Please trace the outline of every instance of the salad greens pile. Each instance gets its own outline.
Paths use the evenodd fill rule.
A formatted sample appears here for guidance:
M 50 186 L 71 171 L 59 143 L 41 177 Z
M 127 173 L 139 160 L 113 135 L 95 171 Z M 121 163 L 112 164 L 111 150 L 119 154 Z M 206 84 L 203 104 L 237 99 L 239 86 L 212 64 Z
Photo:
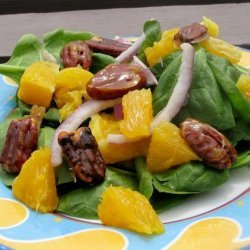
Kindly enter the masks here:
M 181 109 L 173 121 L 177 126 L 184 120 L 189 117 L 208 123 L 227 136 L 238 152 L 238 157 L 230 169 L 219 170 L 209 167 L 203 162 L 189 162 L 161 173 L 153 174 L 147 170 L 145 157 L 139 157 L 129 162 L 123 162 L 108 166 L 104 182 L 96 186 L 91 186 L 75 183 L 68 166 L 66 162 L 56 169 L 57 188 L 60 199 L 57 211 L 77 217 L 92 219 L 97 219 L 97 206 L 100 202 L 100 198 L 105 188 L 111 185 L 116 186 L 124 186 L 140 192 L 148 198 L 157 212 L 178 205 L 189 197 L 199 193 L 209 191 L 228 181 L 233 170 L 238 168 L 248 166 L 250 162 L 250 104 L 235 85 L 241 74 L 246 72 L 246 69 L 232 64 L 227 60 L 207 52 L 204 47 L 196 46 L 192 85 L 189 91 L 187 102 Z M 36 36 L 30 34 L 24 35 L 18 42 L 9 61 L 4 64 L 0 64 L 0 73 L 9 77 L 18 83 L 26 68 L 34 62 L 44 59 L 42 54 L 45 50 L 52 55 L 61 66 L 60 57 L 60 51 L 70 41 L 91 39 L 95 34 L 90 33 L 72 32 L 60 29 L 44 34 L 42 43 Z M 154 65 L 151 70 L 158 80 L 158 85 L 153 90 L 153 107 L 154 115 L 158 114 L 166 105 L 172 93 L 178 78 L 182 55 L 182 51 L 175 51 L 163 58 L 161 63 Z M 59 124 L 59 111 L 53 103 L 46 113 L 40 131 L 38 142 L 38 148 L 50 145 L 55 131 Z M 145 39 L 138 53 L 139 58 L 146 63 L 145 48 L 152 46 L 155 41 L 160 41 L 162 32 L 160 25 L 155 19 L 145 22 L 144 29 Z M 30 113 L 30 106 L 17 98 L 17 107 L 0 125 L 0 150 L 2 150 L 9 124 L 13 119 L 20 118 Z M 114 57 L 100 53 L 93 53 L 93 66 L 89 69 L 93 74 L 108 65 L 116 62 Z M 10 186 L 16 176 L 6 173 L 0 168 L 0 178 L 5 185 Z

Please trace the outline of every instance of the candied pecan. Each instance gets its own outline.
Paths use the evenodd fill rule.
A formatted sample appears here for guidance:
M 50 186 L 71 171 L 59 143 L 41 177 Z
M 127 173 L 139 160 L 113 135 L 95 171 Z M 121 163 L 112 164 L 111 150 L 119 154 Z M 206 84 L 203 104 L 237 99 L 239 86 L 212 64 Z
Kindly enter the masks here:
M 200 158 L 209 165 L 215 168 L 220 169 L 224 169 L 230 167 L 235 160 L 237 156 L 237 152 L 231 144 L 226 137 L 217 130 L 209 125 L 198 121 L 193 119 L 186 119 L 180 126 L 182 135 L 185 139 L 189 145 Z
M 81 65 L 83 69 L 84 69 L 88 70 L 92 63 L 92 55 L 90 50 L 88 46 L 85 42 L 81 41 L 73 41 L 69 43 L 62 49 L 60 54 L 62 62 L 65 68 L 70 67 L 76 67 L 77 65 Z
M 90 128 L 86 127 L 82 127 L 73 132 L 61 132 L 58 137 L 58 141 L 61 147 L 62 147 L 62 151 L 64 156 L 67 160 L 70 166 L 75 177 L 80 180 L 86 183 L 93 184 L 97 184 L 104 180 L 106 168 L 105 164 L 95 139 L 91 132 Z
M 114 99 L 122 96 L 132 90 L 139 89 L 143 87 L 146 83 L 146 79 L 143 73 L 140 68 L 134 65 L 122 64 L 111 64 L 106 67 L 100 71 L 88 82 L 87 87 L 87 92 L 92 98 L 102 100 L 110 99 Z
M 180 29 L 178 33 L 175 35 L 174 40 L 181 43 L 186 43 L 184 42 L 191 43 L 196 43 L 205 40 L 208 36 L 207 29 L 205 26 L 198 23 L 193 23 L 193 24 L 186 26 Z
M 38 129 L 36 120 L 30 117 L 20 119 L 16 119 L 11 122 L 8 129 L 5 142 L 0 158 L 0 162 L 4 170 L 10 173 L 17 174 L 19 173 L 21 169 L 24 162 L 30 157 L 32 152 L 36 149 L 37 145 L 38 137 Z
M 125 44 L 115 40 L 106 38 L 100 37 L 95 36 L 90 40 L 85 41 L 86 43 L 93 51 L 98 52 L 99 52 L 113 56 L 115 56 L 115 57 L 119 55 L 130 47 L 130 44 Z

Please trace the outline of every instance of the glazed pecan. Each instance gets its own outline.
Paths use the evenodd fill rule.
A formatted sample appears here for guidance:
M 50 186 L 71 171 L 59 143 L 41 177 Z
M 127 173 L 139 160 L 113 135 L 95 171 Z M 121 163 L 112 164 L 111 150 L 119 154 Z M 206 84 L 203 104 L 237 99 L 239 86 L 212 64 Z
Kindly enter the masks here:
M 30 157 L 32 152 L 36 149 L 37 145 L 38 137 L 38 128 L 36 120 L 30 117 L 20 119 L 16 119 L 11 122 L 8 129 L 5 142 L 0 158 L 0 162 L 4 170 L 10 173 L 17 174 L 19 173 L 21 169 L 24 162 Z
M 91 132 L 91 130 L 87 127 L 82 127 L 74 132 L 61 132 L 58 137 L 58 141 L 61 147 L 62 147 L 62 151 L 64 156 L 67 160 L 70 166 L 75 177 L 80 180 L 86 183 L 91 184 L 97 184 L 103 181 L 105 176 L 106 167 L 100 151 L 98 150 L 98 146 L 94 137 Z
M 179 43 L 186 43 L 184 42 L 191 43 L 196 43 L 205 40 L 208 36 L 207 29 L 205 26 L 198 23 L 193 23 L 193 24 L 186 26 L 180 29 L 178 33 L 175 35 L 174 40 L 178 42 Z
M 77 65 L 81 65 L 83 69 L 84 69 L 88 70 L 92 63 L 92 54 L 88 46 L 85 42 L 81 41 L 73 41 L 69 43 L 61 50 L 60 56 L 63 64 L 65 68 L 72 67 L 76 67 Z
M 187 119 L 180 126 L 182 135 L 185 139 L 189 145 L 200 158 L 209 165 L 215 168 L 220 169 L 224 169 L 230 167 L 235 160 L 237 156 L 237 152 L 225 136 L 218 131 L 214 128 L 207 124 L 199 122 L 199 121 L 191 119 Z
M 129 44 L 119 43 L 121 42 L 112 39 L 102 38 L 104 37 L 99 37 L 95 36 L 90 40 L 85 41 L 86 43 L 93 51 L 98 52 L 99 52 L 113 56 L 115 56 L 115 57 L 119 55 L 124 51 L 128 49 L 130 46 Z

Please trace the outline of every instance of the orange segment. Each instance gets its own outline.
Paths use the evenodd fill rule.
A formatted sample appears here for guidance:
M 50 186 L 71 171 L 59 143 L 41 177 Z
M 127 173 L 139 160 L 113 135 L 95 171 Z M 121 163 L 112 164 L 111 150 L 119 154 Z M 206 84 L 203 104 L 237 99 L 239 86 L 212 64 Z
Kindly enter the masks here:
M 32 105 L 44 106 L 44 107 L 48 108 L 52 99 L 53 94 L 55 90 L 56 81 L 56 77 L 59 71 L 59 66 L 50 62 L 40 61 L 33 64 L 27 68 L 21 78 L 20 82 L 20 86 L 18 92 L 18 97 L 25 102 Z
M 218 37 L 219 33 L 219 27 L 215 22 L 208 18 L 204 16 L 203 17 L 203 22 L 201 24 L 205 26 L 207 29 L 209 35 L 213 37 Z
M 99 217 L 104 224 L 111 226 L 128 229 L 141 233 L 147 234 L 160 233 L 164 232 L 164 226 L 160 221 L 148 200 L 143 195 L 136 191 L 132 191 L 131 189 L 123 187 L 116 187 L 113 186 L 106 188 L 102 196 L 102 200 L 98 207 L 98 213 Z
M 152 95 L 150 89 L 144 89 L 132 91 L 122 97 L 122 103 L 124 118 L 120 123 L 120 129 L 123 134 L 128 138 L 137 138 L 146 137 L 150 135 L 150 125 L 152 121 L 153 114 L 152 107 Z
M 216 38 L 210 37 L 209 38 L 202 42 L 201 43 L 202 46 L 209 52 L 216 55 L 224 58 L 228 60 L 233 64 L 235 64 L 239 62 L 241 58 L 241 50 L 238 48 L 222 40 Z
M 50 162 L 51 152 L 47 146 L 46 148 L 40 149 L 33 152 L 31 156 L 23 165 L 20 173 L 15 180 L 12 187 L 13 195 L 20 200 L 25 204 L 30 207 L 38 211 L 43 212 L 49 212 L 53 211 L 57 208 L 58 200 L 56 188 L 55 177 L 54 170 Z
M 139 156 L 146 156 L 149 143 L 149 139 L 143 139 L 135 142 L 131 142 L 123 144 L 111 144 L 107 142 L 107 136 L 110 134 L 121 134 L 119 126 L 119 121 L 117 121 L 113 115 L 103 114 L 101 115 L 97 114 L 92 117 L 89 126 L 98 144 L 99 149 L 104 159 L 105 163 L 109 164 L 132 159 L 133 158 Z
M 179 29 L 178 28 L 174 28 L 167 31 L 165 31 L 162 33 L 162 37 L 160 41 L 158 42 L 154 42 L 154 43 L 153 47 L 149 47 L 144 50 L 149 66 L 151 67 L 157 63 L 159 63 L 163 57 L 167 56 L 169 54 L 174 51 L 179 49 L 179 47 L 175 44 L 174 39 L 175 34 L 178 33 Z
M 198 156 L 194 153 L 185 140 L 181 136 L 179 128 L 173 124 L 168 122 L 163 122 L 153 129 L 151 142 L 149 148 L 147 158 L 147 166 L 149 171 L 154 172 L 159 172 L 164 171 L 174 166 L 193 160 L 197 160 Z
M 236 84 L 236 85 L 240 90 L 243 95 L 248 99 L 249 102 L 250 100 L 250 75 L 248 75 L 242 74 L 238 80 Z

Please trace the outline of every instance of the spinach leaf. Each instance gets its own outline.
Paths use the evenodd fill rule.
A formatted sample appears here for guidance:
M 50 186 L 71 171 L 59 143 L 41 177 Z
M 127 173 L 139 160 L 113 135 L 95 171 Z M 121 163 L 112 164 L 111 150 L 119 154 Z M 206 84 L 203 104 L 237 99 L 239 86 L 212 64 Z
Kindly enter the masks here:
M 11 112 L 7 118 L 3 119 L 5 120 L 0 123 L 0 151 L 2 151 L 3 145 L 4 145 L 7 132 L 9 126 L 12 120 L 17 119 L 22 117 L 23 115 L 20 109 L 21 108 L 16 108 L 15 110 Z
M 0 179 L 5 185 L 10 187 L 10 185 L 11 187 L 14 180 L 16 177 L 17 176 L 10 173 L 8 173 L 2 169 L 1 165 L 0 168 Z
M 37 37 L 31 34 L 27 34 L 23 36 L 22 36 L 18 42 L 17 43 L 15 48 L 9 61 L 4 64 L 0 64 L 0 73 L 7 76 L 13 80 L 17 83 L 19 83 L 22 75 L 26 67 L 32 64 L 33 62 L 40 61 L 41 59 L 42 44 L 40 42 Z
M 178 168 L 169 170 L 162 173 L 158 173 L 154 175 L 155 178 L 153 184 L 157 191 L 175 194 L 181 194 L 196 193 L 201 192 L 208 191 L 220 185 L 225 182 L 229 179 L 229 173 L 228 169 L 222 170 L 218 170 L 211 167 L 207 167 L 201 162 L 191 162 L 180 165 Z
M 159 79 L 158 84 L 153 93 L 153 105 L 154 115 L 155 115 L 163 109 L 166 105 L 170 97 L 177 82 L 179 74 L 179 70 L 181 62 L 181 55 L 180 55 L 174 59 L 165 69 L 161 75 Z
M 193 195 L 187 194 L 183 195 L 179 195 L 163 193 L 154 193 L 153 197 L 151 199 L 151 203 L 153 207 L 157 213 L 165 211 L 169 209 L 171 209 L 181 204 L 190 197 Z
M 41 128 L 40 131 L 38 139 L 38 148 L 42 148 L 47 146 L 50 147 L 51 143 L 52 142 L 55 131 L 56 130 L 50 127 L 43 127 L 45 128 Z
M 209 64 L 215 76 L 218 83 L 223 90 L 226 94 L 231 102 L 233 107 L 237 112 L 238 115 L 243 118 L 246 122 L 250 123 L 250 104 L 242 94 L 238 88 L 236 86 L 233 80 L 226 75 L 223 71 L 221 71 L 219 67 L 209 62 Z
M 60 52 L 63 47 L 68 43 L 72 41 L 81 40 L 87 40 L 91 39 L 94 35 L 93 33 L 87 32 L 76 32 L 66 31 L 62 29 L 57 29 L 52 31 L 45 34 L 44 34 L 43 38 L 44 44 L 44 49 L 46 50 L 55 57 L 58 63 L 60 63 Z
M 141 157 L 139 157 L 135 159 L 135 166 L 137 177 L 139 181 L 139 192 L 143 194 L 147 199 L 150 199 L 153 194 L 154 189 L 153 184 L 153 176 L 146 168 L 146 163 L 145 158 Z
M 20 99 L 18 97 L 16 98 L 17 100 L 17 104 L 20 109 L 24 115 L 30 114 L 30 111 L 32 106 L 24 102 Z
M 134 190 L 137 190 L 138 186 L 137 180 L 135 175 L 129 172 L 125 171 L 118 170 L 113 168 L 107 168 L 106 173 L 105 181 L 101 184 L 97 186 L 88 186 L 74 190 L 65 194 L 60 197 L 59 205 L 57 211 L 74 216 L 81 217 L 79 218 L 98 219 L 97 211 L 97 207 L 100 202 L 101 196 L 105 189 L 106 188 L 111 185 L 118 186 L 123 186 L 128 187 Z
M 159 41 L 161 38 L 162 34 L 160 24 L 159 22 L 153 19 L 151 20 L 147 20 L 149 21 L 145 22 L 143 30 L 146 37 L 145 41 L 142 44 L 140 50 L 138 54 L 138 57 L 145 63 L 147 62 L 146 57 L 144 51 L 147 47 L 149 47 L 153 46 L 154 42 Z
M 175 51 L 170 54 L 164 57 L 160 63 L 156 64 L 152 67 L 150 69 L 157 79 L 159 79 L 161 75 L 165 69 L 172 61 L 178 57 L 180 57 L 180 56 L 182 52 L 180 51 Z
M 230 169 L 235 169 L 248 166 L 249 168 L 250 164 L 250 150 L 243 152 L 239 154 L 238 155 L 237 159 L 232 165 Z
M 57 180 L 57 185 L 66 184 L 66 183 L 70 183 L 74 182 L 74 179 L 71 171 L 67 162 L 65 161 L 63 161 L 63 163 L 55 169 Z
M 217 82 L 213 72 L 209 66 L 206 56 L 205 50 L 201 48 L 196 52 L 193 73 L 193 78 L 191 87 L 189 91 L 187 103 L 180 111 L 175 118 L 174 122 L 178 124 L 184 120 L 188 117 L 191 117 L 200 120 L 220 129 L 218 130 L 223 130 L 231 128 L 235 125 L 232 107 L 228 98 L 225 94 L 221 89 Z
M 90 72 L 95 73 L 99 71 L 105 67 L 110 64 L 116 63 L 116 61 L 114 57 L 100 53 L 92 53 L 92 66 L 90 68 Z
M 225 136 L 228 138 L 233 145 L 237 145 L 237 143 L 243 140 L 246 141 L 250 141 L 250 124 L 246 123 L 244 120 L 236 118 L 235 123 L 235 127 L 234 127 L 229 130 L 224 131 Z
M 49 121 L 55 122 L 59 122 L 60 117 L 59 110 L 56 108 L 52 108 L 54 107 L 50 108 L 49 108 L 45 114 L 44 119 L 48 120 Z

